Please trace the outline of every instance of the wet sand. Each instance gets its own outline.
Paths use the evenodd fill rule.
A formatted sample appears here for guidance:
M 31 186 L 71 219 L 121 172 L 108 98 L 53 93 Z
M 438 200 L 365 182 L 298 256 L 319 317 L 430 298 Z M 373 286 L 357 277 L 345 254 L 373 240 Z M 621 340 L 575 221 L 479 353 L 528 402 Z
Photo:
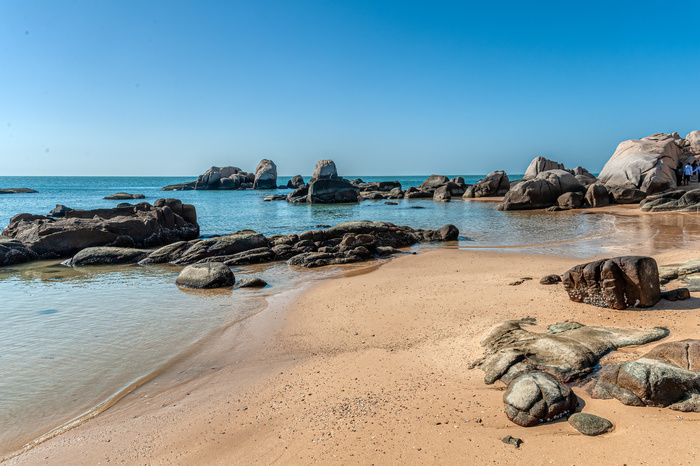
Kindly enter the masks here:
M 583 437 L 563 420 L 526 429 L 510 423 L 503 412 L 503 386 L 484 386 L 482 371 L 468 369 L 469 363 L 482 355 L 479 341 L 490 328 L 504 320 L 534 316 L 540 330 L 557 321 L 574 320 L 584 324 L 644 328 L 660 325 L 672 330 L 666 341 L 700 337 L 700 293 L 681 303 L 661 301 L 653 310 L 616 311 L 570 302 L 561 285 L 545 286 L 538 283 L 540 276 L 563 272 L 582 259 L 539 254 L 445 248 L 399 257 L 369 271 L 324 281 L 299 296 L 277 298 L 265 310 L 221 332 L 210 345 L 166 376 L 182 378 L 183 382 L 159 391 L 158 378 L 138 389 L 99 416 L 12 459 L 7 464 L 93 464 L 118 461 L 128 464 L 308 464 L 316 461 L 337 464 L 489 464 L 493 463 L 616 464 L 695 464 L 699 415 L 654 408 L 627 407 L 615 400 L 592 400 L 585 386 L 574 388 L 584 411 L 611 419 L 616 430 L 601 437 Z M 675 214 L 638 215 L 620 207 L 607 210 L 630 216 L 616 235 L 614 254 L 649 254 L 661 264 L 680 262 L 694 256 L 700 244 L 695 217 Z M 624 349 L 606 356 L 609 361 L 638 357 L 655 345 Z M 506 434 L 524 439 L 519 450 L 500 441 Z M 508 284 L 524 277 L 534 278 L 515 287 Z

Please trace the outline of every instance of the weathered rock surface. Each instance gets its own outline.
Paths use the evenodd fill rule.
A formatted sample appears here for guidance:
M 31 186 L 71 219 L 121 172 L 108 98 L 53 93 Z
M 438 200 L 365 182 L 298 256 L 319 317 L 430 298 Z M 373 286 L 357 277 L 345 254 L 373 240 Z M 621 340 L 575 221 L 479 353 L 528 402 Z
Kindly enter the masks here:
M 3 230 L 2 235 L 20 241 L 39 258 L 69 257 L 88 247 L 104 246 L 151 247 L 178 241 L 194 239 L 200 234 L 194 206 L 182 203 L 175 199 L 159 199 L 153 205 L 143 202 L 132 206 L 109 209 L 81 210 L 72 210 L 65 212 L 63 217 L 57 218 L 42 215 L 18 214 L 12 218 L 8 227 Z
M 696 212 L 700 211 L 700 189 L 688 191 L 674 191 L 647 198 L 640 206 L 642 211 L 649 212 L 680 211 L 687 212 Z
M 296 189 L 305 185 L 303 178 L 301 175 L 296 175 L 289 180 L 287 184 L 287 187 L 291 189 Z
M 510 189 L 510 181 L 505 171 L 500 170 L 489 173 L 485 178 L 480 180 L 465 191 L 463 198 L 478 198 L 485 197 L 504 196 Z M 463 178 L 461 183 L 464 183 Z
M 614 397 L 626 405 L 668 407 L 675 410 L 700 412 L 700 340 L 683 340 L 659 345 L 637 360 L 606 366 L 601 370 L 593 392 L 594 397 L 607 399 Z
M 254 174 L 243 172 L 240 168 L 231 166 L 223 167 L 217 167 L 213 166 L 203 174 L 200 175 L 195 183 L 194 189 L 199 190 L 216 190 L 221 189 L 226 190 L 239 189 L 254 181 Z
M 63 205 L 57 204 L 56 207 L 49 212 L 49 216 L 54 217 L 62 217 L 66 215 L 64 214 L 73 210 L 73 209 L 69 207 Z
M 307 202 L 312 204 L 317 203 L 353 203 L 360 202 L 361 198 L 359 189 L 347 181 L 339 179 L 331 179 L 324 178 L 317 179 L 309 183 L 308 189 Z
M 178 264 L 186 264 L 195 263 L 202 260 L 213 257 L 220 258 L 233 255 L 247 251 L 260 248 L 269 248 L 269 242 L 262 234 L 249 230 L 244 230 L 230 235 L 211 238 L 196 242 L 183 252 L 181 256 L 171 262 Z M 217 262 L 222 262 L 225 260 L 217 260 Z
M 659 267 L 659 278 L 661 283 L 666 283 L 672 280 L 700 273 L 700 258 L 694 258 L 685 262 L 676 264 L 671 264 Z
M 539 156 L 532 160 L 530 164 L 526 170 L 523 178 L 524 180 L 536 178 L 540 173 L 552 170 L 565 170 L 564 164 L 559 163 L 555 161 L 550 160 L 544 157 Z
M 632 329 L 585 326 L 576 322 L 562 322 L 548 326 L 548 331 L 544 333 L 531 332 L 523 328 L 524 325 L 532 325 L 532 321 L 513 320 L 504 322 L 493 328 L 480 343 L 485 349 L 485 356 L 471 366 L 479 367 L 485 372 L 485 384 L 492 384 L 498 380 L 507 384 L 520 375 L 535 371 L 542 371 L 553 375 L 563 382 L 577 379 L 591 372 L 602 356 L 620 347 L 645 344 L 668 336 L 669 332 L 666 328 L 656 327 L 648 331 Z
M 287 202 L 294 204 L 303 203 L 307 202 L 309 187 L 307 186 L 301 186 L 288 194 L 286 198 Z
M 109 200 L 124 200 L 141 199 L 145 199 L 145 195 L 141 194 L 135 194 L 125 193 L 121 192 L 123 193 L 118 193 L 106 196 L 104 199 Z
M 682 154 L 681 150 L 677 145 L 679 138 L 677 134 L 667 134 L 660 133 L 640 139 L 623 141 L 618 146 L 615 152 L 600 172 L 599 179 L 609 188 L 631 188 L 640 190 L 647 194 L 651 194 L 672 189 L 676 187 L 675 169 Z
M 610 194 L 607 189 L 603 184 L 599 183 L 595 183 L 588 186 L 585 196 L 584 200 L 584 204 L 590 207 L 596 208 L 597 207 L 602 207 L 610 205 Z
M 184 182 L 166 186 L 162 188 L 161 187 L 161 191 L 180 191 L 193 190 L 195 189 L 196 181 L 191 181 L 193 182 Z
M 135 264 L 148 255 L 150 251 L 140 249 L 116 247 L 108 247 L 91 247 L 83 249 L 70 259 L 66 260 L 62 264 L 68 266 L 107 265 L 110 264 Z
M 20 241 L 3 236 L 0 236 L 0 266 L 11 265 L 13 264 L 27 262 L 38 258 L 37 254 L 31 250 L 24 244 Z
M 508 418 L 514 423 L 524 427 L 534 426 L 540 423 L 555 420 L 576 410 L 577 398 L 571 389 L 550 375 L 542 372 L 532 372 L 518 376 L 512 381 L 504 393 L 505 412 Z
M 336 166 L 333 160 L 325 159 L 317 162 L 315 166 L 311 181 L 323 179 L 338 179 L 338 174 Z
M 561 207 L 565 207 L 569 209 L 573 209 L 581 207 L 583 203 L 585 195 L 583 192 L 568 192 L 563 194 L 557 198 L 557 205 Z
M 607 419 L 594 415 L 586 413 L 576 413 L 569 417 L 568 421 L 571 426 L 579 432 L 588 436 L 597 436 L 608 432 L 613 428 L 613 424 Z
M 253 184 L 253 189 L 277 189 L 277 168 L 274 162 L 268 159 L 262 159 L 256 168 Z
M 540 284 L 546 285 L 550 285 L 554 284 L 561 283 L 562 279 L 561 276 L 554 274 L 545 276 L 541 279 L 540 280 Z
M 621 204 L 634 204 L 639 203 L 647 197 L 645 192 L 638 189 L 633 188 L 629 187 L 617 187 L 613 186 L 608 188 L 610 195 L 616 203 Z
M 451 195 L 449 191 L 448 190 L 446 185 L 444 185 L 436 189 L 433 195 L 433 200 L 437 201 L 438 202 L 449 202 L 451 199 Z
M 655 260 L 651 257 L 635 256 L 623 256 L 610 259 L 605 259 L 578 265 L 563 274 L 564 287 L 572 301 L 581 302 L 597 306 L 621 310 L 630 307 L 641 308 L 654 306 L 660 300 L 660 289 L 658 268 Z
M 537 209 L 545 208 L 555 205 L 559 196 L 565 193 L 574 192 L 586 193 L 586 189 L 573 175 L 566 171 L 556 169 L 539 173 L 536 177 L 521 182 L 511 187 L 510 191 L 505 195 L 503 205 L 503 210 L 514 210 Z
M 256 277 L 248 277 L 250 278 L 245 278 L 238 281 L 236 285 L 239 288 L 261 288 L 266 287 L 268 283 L 264 280 L 260 278 Z
M 0 194 L 21 194 L 34 193 L 38 193 L 35 190 L 27 188 L 0 188 Z
M 420 186 L 421 189 L 430 188 L 436 188 L 449 182 L 449 178 L 445 176 L 441 175 L 437 175 L 433 174 L 426 179 Z
M 181 271 L 176 280 L 177 286 L 185 288 L 202 289 L 208 289 L 228 287 L 232 287 L 235 282 L 235 276 L 228 266 L 221 263 L 212 262 L 214 263 L 197 264 L 189 265 Z

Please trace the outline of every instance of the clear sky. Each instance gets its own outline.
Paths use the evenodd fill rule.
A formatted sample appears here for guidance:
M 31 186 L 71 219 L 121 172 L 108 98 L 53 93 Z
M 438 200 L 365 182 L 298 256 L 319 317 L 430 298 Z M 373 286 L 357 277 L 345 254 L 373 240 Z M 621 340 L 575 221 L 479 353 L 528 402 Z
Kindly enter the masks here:
M 251 172 L 262 157 L 274 159 L 281 175 L 310 174 L 317 159 L 334 158 L 341 175 L 482 174 L 498 169 L 520 174 L 537 154 L 598 172 L 621 140 L 677 130 L 682 136 L 700 127 L 700 2 L 590 1 L 330 1 L 197 1 L 1 0 L 0 5 L 0 175 L 198 175 L 213 165 L 234 165 Z

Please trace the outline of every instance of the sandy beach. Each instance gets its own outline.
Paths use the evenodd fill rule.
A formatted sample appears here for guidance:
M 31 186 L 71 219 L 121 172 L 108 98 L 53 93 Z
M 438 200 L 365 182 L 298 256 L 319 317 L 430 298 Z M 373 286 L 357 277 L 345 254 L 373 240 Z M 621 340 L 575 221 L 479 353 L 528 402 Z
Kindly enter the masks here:
M 570 302 L 561 285 L 539 285 L 539 278 L 550 273 L 560 274 L 582 260 L 538 254 L 443 248 L 351 269 L 345 276 L 320 282 L 299 296 L 274 298 L 264 310 L 244 322 L 224 329 L 197 353 L 130 394 L 102 414 L 9 460 L 6 464 L 284 464 L 496 464 L 694 464 L 698 448 L 694 441 L 700 414 L 624 406 L 616 400 L 592 399 L 589 384 L 573 386 L 579 401 L 579 410 L 611 419 L 615 431 L 600 437 L 587 437 L 574 430 L 565 419 L 525 429 L 511 423 L 503 413 L 503 384 L 484 385 L 482 371 L 467 368 L 483 354 L 479 342 L 488 330 L 503 320 L 535 317 L 540 332 L 552 323 L 571 319 L 583 324 L 637 328 L 666 327 L 672 332 L 664 342 L 700 336 L 700 306 L 697 294 L 687 301 L 661 301 L 654 309 L 618 311 Z M 627 253 L 653 255 L 661 265 L 689 259 L 698 241 L 685 241 L 680 249 L 657 248 L 688 237 L 685 226 L 670 227 Z M 603 361 L 619 361 L 639 357 L 655 345 L 628 347 L 607 355 Z M 639 223 L 679 221 L 680 216 L 647 215 Z M 519 450 L 500 441 L 506 434 L 523 439 Z M 534 278 L 515 286 L 509 284 L 525 277 Z

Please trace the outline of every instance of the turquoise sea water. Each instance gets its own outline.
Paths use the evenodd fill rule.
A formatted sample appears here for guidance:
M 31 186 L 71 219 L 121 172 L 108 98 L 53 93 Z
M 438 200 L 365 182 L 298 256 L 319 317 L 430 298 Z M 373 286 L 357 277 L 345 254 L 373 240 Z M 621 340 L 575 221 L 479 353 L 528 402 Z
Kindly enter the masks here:
M 283 264 L 236 270 L 237 278 L 253 273 L 266 279 L 273 285 L 262 292 L 236 290 L 219 293 L 183 293 L 173 284 L 179 269 L 170 266 L 66 268 L 53 261 L 0 268 L 0 456 L 10 453 L 27 442 L 91 410 L 153 372 L 217 328 L 250 315 L 259 307 L 255 296 L 292 290 L 305 282 L 309 272 L 296 271 Z M 460 247 L 519 247 L 530 252 L 586 256 L 591 254 L 590 239 L 607 235 L 615 229 L 615 220 L 609 215 L 560 215 L 541 212 L 497 212 L 493 203 L 461 201 L 439 203 L 428 200 L 400 200 L 397 205 L 387 205 L 382 201 L 365 201 L 357 205 L 291 205 L 283 201 L 263 202 L 264 195 L 290 190 L 254 191 L 200 191 L 160 192 L 162 186 L 194 179 L 190 177 L 0 177 L 0 188 L 30 187 L 39 193 L 0 195 L 0 228 L 6 225 L 15 213 L 46 214 L 58 204 L 84 209 L 111 207 L 123 201 L 105 201 L 103 197 L 117 192 L 142 193 L 151 204 L 160 197 L 175 197 L 196 206 L 202 236 L 212 236 L 249 228 L 267 235 L 298 232 L 350 220 L 376 220 L 432 230 L 451 222 L 461 230 Z M 426 177 L 361 177 L 364 181 L 399 180 L 404 188 L 419 185 Z M 467 175 L 466 181 L 471 184 L 481 177 Z M 278 184 L 286 184 L 288 177 L 279 177 Z M 317 275 L 327 273 L 321 270 L 312 272 Z

